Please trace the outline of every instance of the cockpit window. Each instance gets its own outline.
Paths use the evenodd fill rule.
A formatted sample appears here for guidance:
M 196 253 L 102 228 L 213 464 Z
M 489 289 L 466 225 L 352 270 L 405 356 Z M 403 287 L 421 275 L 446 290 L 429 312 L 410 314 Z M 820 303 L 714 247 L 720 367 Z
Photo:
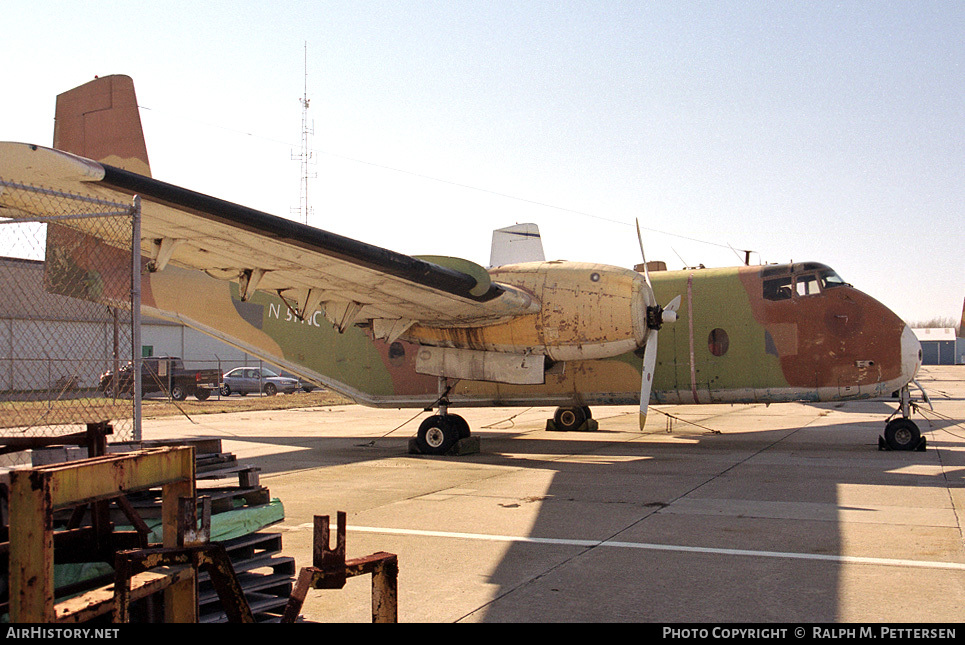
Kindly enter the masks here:
M 767 300 L 775 301 L 789 299 L 792 297 L 792 279 L 789 275 L 783 277 L 768 279 L 763 281 L 763 297 Z
M 816 274 L 812 273 L 790 275 L 767 279 L 763 280 L 763 296 L 766 300 L 777 301 L 789 299 L 793 297 L 804 297 L 819 294 L 823 289 L 844 284 L 838 276 L 832 271 L 827 271 Z
M 820 280 L 822 289 L 831 288 L 841 286 L 845 286 L 847 283 L 831 269 L 827 269 L 819 273 L 818 276 Z
M 839 277 L 837 273 L 825 265 L 816 263 L 803 263 L 792 265 L 765 267 L 762 271 L 763 299 L 773 301 L 777 301 L 809 296 L 818 294 L 825 290 L 841 286 L 851 286 Z
M 817 294 L 821 291 L 818 286 L 817 276 L 813 274 L 811 274 L 797 276 L 795 283 L 795 294 L 800 297 Z

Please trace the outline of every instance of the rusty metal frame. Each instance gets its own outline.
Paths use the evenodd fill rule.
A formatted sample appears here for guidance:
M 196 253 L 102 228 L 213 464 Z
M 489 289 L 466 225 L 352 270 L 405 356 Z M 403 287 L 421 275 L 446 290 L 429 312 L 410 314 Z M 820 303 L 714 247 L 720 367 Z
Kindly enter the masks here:
M 294 623 L 310 589 L 342 589 L 349 577 L 372 574 L 372 623 L 398 623 L 398 559 L 396 554 L 380 552 L 346 561 L 346 514 L 338 511 L 336 549 L 330 549 L 330 522 L 328 516 L 314 516 L 313 567 L 302 567 L 280 623 Z
M 174 571 L 189 565 L 194 571 L 205 569 L 209 574 L 229 621 L 235 623 L 255 623 L 254 619 L 243 590 L 236 576 L 230 559 L 223 545 L 218 542 L 198 545 L 172 548 L 152 548 L 118 552 L 115 561 L 114 608 L 114 622 L 128 622 L 131 596 L 131 582 L 138 574 L 166 567 Z
M 58 615 L 54 594 L 54 541 L 53 510 L 113 499 L 133 491 L 162 487 L 163 547 L 176 547 L 180 497 L 196 497 L 194 448 L 189 446 L 148 449 L 129 454 L 99 457 L 67 463 L 11 471 L 9 495 L 10 515 L 10 622 L 52 623 L 66 618 Z M 196 579 L 194 575 L 179 576 L 165 591 L 165 617 L 168 622 L 195 622 L 197 613 Z

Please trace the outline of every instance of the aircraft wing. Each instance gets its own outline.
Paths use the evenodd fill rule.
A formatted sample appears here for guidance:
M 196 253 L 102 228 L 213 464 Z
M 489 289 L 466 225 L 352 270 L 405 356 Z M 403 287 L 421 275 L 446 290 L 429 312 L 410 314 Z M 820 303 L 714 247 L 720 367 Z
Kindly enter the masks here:
M 130 203 L 135 194 L 141 199 L 141 254 L 152 259 L 151 269 L 162 270 L 168 264 L 201 270 L 217 278 L 237 281 L 242 299 L 248 299 L 256 289 L 281 295 L 296 312 L 307 317 L 320 309 L 340 329 L 357 321 L 370 320 L 383 322 L 382 328 L 418 323 L 429 326 L 468 326 L 491 323 L 538 310 L 538 302 L 528 294 L 510 286 L 492 283 L 485 268 L 468 261 L 442 257 L 422 258 L 405 255 L 271 215 L 58 150 L 19 143 L 0 143 L 0 180 Z M 0 215 L 15 217 L 37 212 L 38 204 L 13 203 L 4 197 L 12 192 L 0 186 Z

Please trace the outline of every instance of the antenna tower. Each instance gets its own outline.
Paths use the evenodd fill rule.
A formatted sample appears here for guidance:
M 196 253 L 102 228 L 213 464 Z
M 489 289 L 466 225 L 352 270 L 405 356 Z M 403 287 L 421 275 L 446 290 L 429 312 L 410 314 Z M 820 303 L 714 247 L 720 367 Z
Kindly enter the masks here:
M 303 222 L 308 224 L 309 218 L 313 211 L 309 203 L 309 181 L 318 175 L 311 172 L 312 160 L 313 155 L 310 143 L 311 137 L 314 133 L 313 123 L 309 124 L 308 113 L 310 100 L 307 94 L 307 80 L 308 76 L 307 65 L 307 41 L 304 48 L 304 87 L 303 96 L 299 101 L 302 106 L 301 152 L 297 154 L 292 153 L 292 159 L 300 161 L 301 171 L 301 179 L 298 215 Z

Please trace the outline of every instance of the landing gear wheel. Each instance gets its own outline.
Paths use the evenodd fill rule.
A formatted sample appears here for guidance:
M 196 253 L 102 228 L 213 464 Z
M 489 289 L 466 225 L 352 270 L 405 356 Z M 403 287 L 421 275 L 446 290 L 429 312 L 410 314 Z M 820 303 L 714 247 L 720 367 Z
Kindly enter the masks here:
M 921 442 L 921 436 L 920 431 L 916 424 L 909 419 L 903 418 L 893 420 L 887 424 L 884 435 L 885 441 L 890 449 L 908 451 L 917 449 Z
M 557 429 L 561 431 L 574 431 L 579 430 L 590 417 L 589 410 L 587 407 L 559 407 L 554 414 L 554 422 Z
M 432 455 L 445 455 L 461 437 L 460 420 L 468 432 L 468 424 L 456 415 L 435 415 L 424 420 L 420 426 L 416 439 L 417 446 L 422 453 Z

